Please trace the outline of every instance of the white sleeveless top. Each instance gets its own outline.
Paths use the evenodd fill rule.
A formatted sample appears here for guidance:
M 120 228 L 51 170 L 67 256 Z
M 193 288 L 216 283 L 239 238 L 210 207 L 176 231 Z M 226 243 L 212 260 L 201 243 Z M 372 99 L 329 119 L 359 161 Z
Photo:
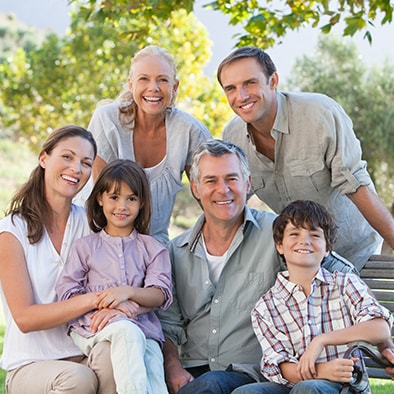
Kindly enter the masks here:
M 55 283 L 65 264 L 73 240 L 90 233 L 84 208 L 73 205 L 68 221 L 60 255 L 56 251 L 46 231 L 39 243 L 32 245 L 28 242 L 26 223 L 18 216 L 14 216 L 12 224 L 10 215 L 0 221 L 0 233 L 9 232 L 17 238 L 23 247 L 27 266 L 33 289 L 34 302 L 38 304 L 51 303 L 57 300 L 55 289 Z M 0 367 L 8 371 L 34 361 L 59 359 L 82 354 L 80 350 L 76 347 L 71 339 L 67 334 L 66 325 L 46 330 L 36 331 L 24 334 L 19 330 L 13 319 L 5 299 L 2 287 L 0 285 L 0 291 L 6 324 L 3 352 L 0 361 Z

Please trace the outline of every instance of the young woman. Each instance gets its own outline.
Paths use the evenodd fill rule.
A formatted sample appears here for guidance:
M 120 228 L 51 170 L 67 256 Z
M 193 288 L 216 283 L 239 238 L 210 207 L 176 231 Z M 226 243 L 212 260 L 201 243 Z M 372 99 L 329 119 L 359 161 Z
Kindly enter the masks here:
M 56 287 L 60 299 L 70 299 L 81 294 L 99 292 L 98 301 L 99 308 L 116 308 L 122 301 L 130 300 L 136 303 L 134 319 L 114 317 L 110 310 L 88 313 L 70 323 L 71 338 L 87 356 L 95 344 L 104 341 L 111 342 L 111 357 L 115 380 L 118 394 L 167 394 L 163 368 L 163 358 L 160 346 L 164 341 L 160 323 L 152 308 L 167 308 L 172 301 L 171 284 L 171 265 L 167 249 L 153 237 L 148 235 L 151 212 L 150 193 L 148 181 L 142 168 L 135 162 L 128 160 L 116 160 L 106 166 L 98 177 L 87 203 L 89 224 L 94 233 L 74 242 L 67 264 Z M 90 324 L 98 316 L 107 324 L 103 327 Z M 139 306 L 151 310 L 137 316 Z
M 8 394 L 76 393 L 114 393 L 114 387 L 110 362 L 103 365 L 109 358 L 102 354 L 98 358 L 93 354 L 87 363 L 93 368 L 83 365 L 84 357 L 67 335 L 65 323 L 97 307 L 97 296 L 93 293 L 79 296 L 66 301 L 57 302 L 55 283 L 62 270 L 73 241 L 90 232 L 84 209 L 72 204 L 72 200 L 89 178 L 96 153 L 96 145 L 91 133 L 79 126 L 70 125 L 59 128 L 50 134 L 39 155 L 39 164 L 32 172 L 30 177 L 13 198 L 7 216 L 0 221 L 0 271 L 1 293 L 6 323 L 3 352 L 0 366 L 7 371 L 6 384 Z M 98 372 L 97 377 L 92 368 Z

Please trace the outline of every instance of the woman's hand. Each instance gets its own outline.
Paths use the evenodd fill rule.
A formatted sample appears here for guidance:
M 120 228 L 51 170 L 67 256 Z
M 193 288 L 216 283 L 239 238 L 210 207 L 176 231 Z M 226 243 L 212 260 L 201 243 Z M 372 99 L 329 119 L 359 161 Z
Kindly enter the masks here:
M 126 317 L 125 313 L 121 312 L 122 311 L 115 309 L 105 308 L 103 309 L 97 310 L 91 314 L 91 322 L 90 326 L 91 330 L 95 333 L 101 330 L 108 324 L 117 319 Z
M 133 319 L 137 319 L 139 313 L 140 305 L 133 301 L 128 300 L 123 302 L 122 302 L 115 308 L 118 310 L 122 312 L 129 318 Z

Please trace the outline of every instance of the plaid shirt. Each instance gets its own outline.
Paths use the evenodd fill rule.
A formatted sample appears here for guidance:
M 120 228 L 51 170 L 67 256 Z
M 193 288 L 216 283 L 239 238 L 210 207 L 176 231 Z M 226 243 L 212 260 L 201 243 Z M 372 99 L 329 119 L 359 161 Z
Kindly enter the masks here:
M 307 298 L 300 286 L 288 281 L 288 271 L 278 273 L 275 284 L 257 303 L 251 314 L 253 327 L 263 351 L 263 357 L 261 361 L 261 372 L 268 380 L 289 386 L 293 386 L 282 376 L 278 365 L 284 361 L 297 363 L 312 339 L 322 333 L 338 330 L 375 318 L 382 318 L 387 320 L 391 326 L 392 318 L 390 311 L 380 305 L 370 293 L 366 284 L 355 274 L 337 272 L 333 274 L 321 267 L 312 283 L 312 291 Z M 317 359 L 317 363 L 326 362 L 343 356 L 347 346 L 327 346 Z

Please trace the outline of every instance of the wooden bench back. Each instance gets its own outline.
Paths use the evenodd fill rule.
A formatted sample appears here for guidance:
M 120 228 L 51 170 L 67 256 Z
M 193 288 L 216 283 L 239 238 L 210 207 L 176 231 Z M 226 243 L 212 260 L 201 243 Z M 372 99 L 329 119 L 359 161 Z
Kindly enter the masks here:
M 361 271 L 360 275 L 363 280 L 370 288 L 379 302 L 393 313 L 394 313 L 394 255 L 372 255 L 367 263 Z M 391 376 L 385 373 L 384 369 L 378 366 L 372 361 L 365 357 L 365 362 L 367 366 L 369 377 L 387 379 L 385 378 L 391 379 Z M 394 330 L 392 327 L 392 335 L 394 338 Z

